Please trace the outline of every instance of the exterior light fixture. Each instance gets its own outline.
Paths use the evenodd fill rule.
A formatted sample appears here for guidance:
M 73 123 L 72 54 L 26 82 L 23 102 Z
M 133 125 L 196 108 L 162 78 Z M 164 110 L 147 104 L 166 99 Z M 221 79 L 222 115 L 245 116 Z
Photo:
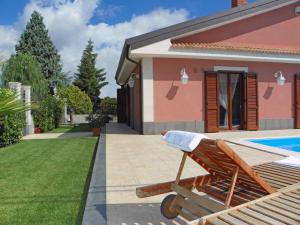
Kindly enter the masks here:
M 282 72 L 280 71 L 279 71 L 274 74 L 276 75 L 274 75 L 277 80 L 277 84 L 280 86 L 283 86 L 285 84 L 286 80 L 286 78 L 284 77 Z
M 180 73 L 180 79 L 182 84 L 185 85 L 187 84 L 189 80 L 189 76 L 186 72 L 185 68 L 183 68 Z
M 135 80 L 133 76 L 130 76 L 129 81 L 128 79 L 128 84 L 130 88 L 133 88 L 134 86 Z

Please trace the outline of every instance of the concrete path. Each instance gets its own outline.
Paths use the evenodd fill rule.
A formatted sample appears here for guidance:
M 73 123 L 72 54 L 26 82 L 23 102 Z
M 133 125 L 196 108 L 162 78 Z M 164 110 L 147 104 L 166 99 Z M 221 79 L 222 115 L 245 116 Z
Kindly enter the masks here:
M 74 132 L 72 133 L 50 133 L 34 134 L 23 137 L 23 140 L 27 140 L 44 139 L 55 139 L 72 138 L 85 137 L 89 137 L 93 136 L 92 132 Z
M 162 217 L 160 213 L 160 204 L 165 195 L 142 199 L 137 198 L 135 192 L 136 187 L 145 185 L 174 180 L 177 172 L 182 155 L 181 151 L 168 147 L 162 140 L 160 135 L 154 135 L 142 136 L 133 131 L 126 126 L 114 123 L 109 123 L 107 127 L 106 135 L 101 136 L 101 143 L 99 147 L 89 194 L 86 213 L 84 219 L 84 225 L 95 225 L 99 224 L 116 225 L 170 225 L 187 224 L 182 219 L 167 220 Z M 232 148 L 245 160 L 252 165 L 277 160 L 282 158 L 281 156 L 246 148 L 241 146 L 231 145 Z M 186 166 L 184 169 L 183 177 L 189 177 L 205 173 L 192 161 L 188 159 Z M 219 136 L 215 135 L 211 135 L 212 138 L 222 138 L 220 133 Z M 229 138 L 229 133 L 222 133 Z M 230 136 L 234 137 L 235 133 Z

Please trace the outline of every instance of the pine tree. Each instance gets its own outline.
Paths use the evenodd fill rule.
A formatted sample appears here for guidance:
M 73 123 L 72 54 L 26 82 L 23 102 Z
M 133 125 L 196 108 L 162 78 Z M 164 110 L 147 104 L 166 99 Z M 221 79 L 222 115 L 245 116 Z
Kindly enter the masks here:
M 97 56 L 98 55 L 93 52 L 93 43 L 90 39 L 83 53 L 80 64 L 78 67 L 78 73 L 75 74 L 75 78 L 74 85 L 78 87 L 88 95 L 93 103 L 96 104 L 97 101 L 101 92 L 101 89 L 109 83 L 105 81 L 106 79 L 106 74 L 104 70 L 105 69 L 97 69 L 96 66 L 96 60 Z
M 62 66 L 60 60 L 60 56 L 52 41 L 51 40 L 45 25 L 43 21 L 43 17 L 36 11 L 34 11 L 31 16 L 31 20 L 27 23 L 25 31 L 22 33 L 19 42 L 16 46 L 16 50 L 17 54 L 22 53 L 28 53 L 35 57 L 37 61 L 40 65 L 44 76 L 48 81 L 52 85 L 59 85 L 59 78 L 62 73 Z

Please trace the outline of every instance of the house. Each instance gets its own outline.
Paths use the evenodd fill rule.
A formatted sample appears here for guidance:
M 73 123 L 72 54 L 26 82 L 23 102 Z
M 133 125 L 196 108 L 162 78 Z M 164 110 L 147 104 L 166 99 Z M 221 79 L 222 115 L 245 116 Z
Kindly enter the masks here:
M 120 60 L 116 75 L 116 81 L 121 87 L 118 91 L 118 108 L 119 122 L 125 122 L 133 128 L 143 134 L 156 134 L 165 130 L 174 129 L 198 132 L 217 132 L 225 130 L 260 130 L 300 128 L 300 75 L 300 38 L 300 0 L 261 0 L 249 5 L 246 0 L 232 0 L 232 9 L 216 15 L 195 19 L 135 37 L 126 40 Z

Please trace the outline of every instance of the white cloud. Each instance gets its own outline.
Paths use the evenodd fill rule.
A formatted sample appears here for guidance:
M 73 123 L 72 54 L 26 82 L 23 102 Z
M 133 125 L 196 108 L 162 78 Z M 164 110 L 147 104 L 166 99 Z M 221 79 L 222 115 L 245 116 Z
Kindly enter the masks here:
M 96 15 L 100 17 L 116 17 L 118 13 L 120 13 L 123 8 L 123 6 L 119 5 L 108 5 L 107 7 L 98 9 L 96 12 Z
M 8 56 L 13 52 L 15 44 L 30 17 L 31 13 L 35 10 L 39 11 L 43 16 L 50 35 L 61 55 L 65 71 L 75 72 L 88 39 L 90 38 L 94 41 L 95 49 L 98 54 L 97 66 L 106 68 L 107 74 L 107 78 L 110 84 L 102 92 L 102 96 L 115 96 L 117 86 L 114 79 L 116 69 L 123 45 L 125 39 L 137 35 L 176 23 L 183 21 L 187 19 L 188 13 L 183 9 L 175 10 L 159 8 L 143 15 L 133 15 L 130 21 L 125 21 L 121 23 L 111 25 L 106 23 L 90 24 L 91 17 L 101 9 L 100 0 L 77 0 L 73 1 L 69 0 L 33 0 L 26 5 L 23 13 L 14 26 L 0 26 L 0 55 Z

